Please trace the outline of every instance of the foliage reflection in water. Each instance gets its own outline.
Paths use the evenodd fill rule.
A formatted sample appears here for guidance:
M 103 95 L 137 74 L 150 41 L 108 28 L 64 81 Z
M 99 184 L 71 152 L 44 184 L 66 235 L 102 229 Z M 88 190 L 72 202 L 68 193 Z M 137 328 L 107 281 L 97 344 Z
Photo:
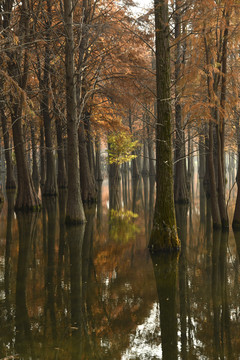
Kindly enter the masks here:
M 8 207 L 4 206 L 1 213 L 0 270 L 0 359 L 11 357 L 18 359 L 134 359 L 236 359 L 240 357 L 239 284 L 240 232 L 233 233 L 215 231 L 211 233 L 210 203 L 205 199 L 198 201 L 196 193 L 193 206 L 181 205 L 176 208 L 177 225 L 182 244 L 181 253 L 177 256 L 172 255 L 151 256 L 146 248 L 150 233 L 153 211 L 154 188 L 148 178 L 134 181 L 132 188 L 126 179 L 110 185 L 110 202 L 106 185 L 99 187 L 97 206 L 86 210 L 87 224 L 69 229 L 65 224 L 66 192 L 60 192 L 58 199 L 45 199 L 42 212 L 38 214 L 14 214 L 14 193 L 7 193 Z

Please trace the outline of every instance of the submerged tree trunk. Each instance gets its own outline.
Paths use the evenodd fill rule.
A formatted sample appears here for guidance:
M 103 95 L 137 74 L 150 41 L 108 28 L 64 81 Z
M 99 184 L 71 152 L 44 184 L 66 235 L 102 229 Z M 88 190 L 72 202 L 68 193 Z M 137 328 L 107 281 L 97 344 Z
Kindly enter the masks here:
M 82 202 L 80 184 L 79 158 L 78 141 L 77 105 L 76 94 L 75 72 L 74 57 L 74 45 L 73 22 L 73 13 L 74 9 L 72 0 L 64 0 L 64 12 L 66 44 L 65 52 L 66 72 L 66 91 L 67 113 L 67 124 L 68 146 L 68 195 L 66 217 L 66 222 L 73 224 L 85 222 L 85 216 Z
M 170 85 L 170 61 L 169 38 L 168 13 L 168 3 L 164 0 L 155 0 L 155 18 L 156 40 L 156 60 L 157 82 L 157 115 L 156 138 L 156 156 L 157 164 L 156 171 L 157 189 L 153 227 L 150 238 L 149 247 L 153 252 L 160 251 L 178 251 L 180 247 L 180 241 L 177 234 L 174 204 L 173 183 L 171 127 Z

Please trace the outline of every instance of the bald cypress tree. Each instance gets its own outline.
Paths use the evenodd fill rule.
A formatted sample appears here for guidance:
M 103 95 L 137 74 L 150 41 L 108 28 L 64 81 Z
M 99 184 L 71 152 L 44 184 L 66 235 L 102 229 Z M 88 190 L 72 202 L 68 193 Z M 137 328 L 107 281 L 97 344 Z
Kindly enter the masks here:
M 177 235 L 174 204 L 173 185 L 172 141 L 171 140 L 171 116 L 170 93 L 170 58 L 169 37 L 168 14 L 168 2 L 164 0 L 154 0 L 155 16 L 156 46 L 156 68 L 157 90 L 157 113 L 156 136 L 156 177 L 157 191 L 153 227 L 150 238 L 149 247 L 152 252 L 162 251 L 177 251 L 180 247 L 180 242 Z

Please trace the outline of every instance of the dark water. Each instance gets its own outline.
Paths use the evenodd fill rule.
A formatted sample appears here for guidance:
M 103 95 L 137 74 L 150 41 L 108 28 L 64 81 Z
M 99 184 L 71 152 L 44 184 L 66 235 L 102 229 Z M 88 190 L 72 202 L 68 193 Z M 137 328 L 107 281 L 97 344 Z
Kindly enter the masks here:
M 109 201 L 107 188 L 104 184 L 99 194 L 98 206 L 86 210 L 87 222 L 85 226 L 66 228 L 64 223 L 65 193 L 61 193 L 58 200 L 45 200 L 41 214 L 16 215 L 13 210 L 14 195 L 8 194 L 9 206 L 4 205 L 1 213 L 0 230 L 0 359 L 117 359 L 125 360 L 130 359 L 240 359 L 240 273 L 239 268 L 240 234 L 212 232 L 209 203 L 202 197 L 200 202 L 197 188 L 190 207 L 179 206 L 176 210 L 179 232 L 182 243 L 181 255 L 164 255 L 152 258 L 146 248 L 150 231 L 153 212 L 154 189 L 147 180 L 134 183 L 131 189 L 126 179 L 119 184 L 110 184 L 111 192 Z

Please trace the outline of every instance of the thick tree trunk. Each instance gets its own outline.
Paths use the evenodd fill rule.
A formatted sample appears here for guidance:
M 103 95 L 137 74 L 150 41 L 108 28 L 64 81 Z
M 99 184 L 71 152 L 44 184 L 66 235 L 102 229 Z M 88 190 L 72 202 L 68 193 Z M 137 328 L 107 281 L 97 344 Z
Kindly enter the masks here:
M 177 234 L 174 204 L 173 183 L 173 174 L 171 128 L 170 84 L 170 61 L 169 38 L 168 13 L 168 3 L 164 0 L 155 0 L 155 18 L 156 40 L 156 60 L 157 82 L 157 114 L 156 137 L 156 154 L 157 166 L 156 171 L 157 189 L 153 227 L 151 234 L 149 245 L 150 250 L 154 252 L 159 251 L 178 251 L 180 247 L 180 241 Z
M 14 175 L 13 165 L 12 161 L 10 145 L 9 138 L 9 134 L 7 126 L 7 120 L 5 115 L 4 110 L 1 110 L 1 119 L 3 135 L 4 145 L 4 150 L 6 163 L 7 171 L 6 185 L 6 189 L 15 189 L 16 187 L 16 183 Z
M 74 46 L 73 23 L 73 12 L 74 10 L 72 0 L 64 0 L 64 14 L 66 37 L 65 59 L 66 65 L 66 82 L 67 124 L 68 146 L 68 195 L 66 217 L 66 222 L 73 224 L 85 222 L 85 216 L 82 202 L 80 184 L 79 156 L 78 141 L 77 107 L 76 94 L 75 74 L 74 55 Z

